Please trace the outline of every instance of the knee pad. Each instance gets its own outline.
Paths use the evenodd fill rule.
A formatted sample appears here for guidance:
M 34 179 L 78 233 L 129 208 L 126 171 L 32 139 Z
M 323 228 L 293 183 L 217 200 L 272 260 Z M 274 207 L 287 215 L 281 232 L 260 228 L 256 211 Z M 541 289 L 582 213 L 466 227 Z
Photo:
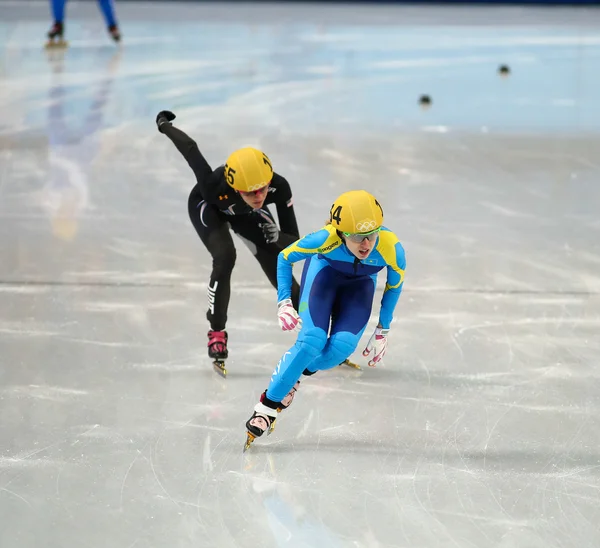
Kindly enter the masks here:
M 296 343 L 299 350 L 304 352 L 312 357 L 316 356 L 323 351 L 324 348 L 327 341 L 327 335 L 324 330 L 316 327 L 311 327 L 303 330 Z
M 351 355 L 357 347 L 359 340 L 358 336 L 348 332 L 338 332 L 332 336 L 329 340 L 328 354 L 330 354 L 332 359 L 338 363 L 340 363 Z

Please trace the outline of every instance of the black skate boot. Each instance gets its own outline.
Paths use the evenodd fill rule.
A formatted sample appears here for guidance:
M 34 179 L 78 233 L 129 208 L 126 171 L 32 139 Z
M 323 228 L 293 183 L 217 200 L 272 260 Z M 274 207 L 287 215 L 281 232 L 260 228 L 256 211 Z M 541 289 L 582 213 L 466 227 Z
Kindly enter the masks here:
M 225 360 L 228 356 L 228 351 L 227 346 L 228 336 L 226 331 L 208 331 L 208 355 L 213 361 L 214 370 L 225 378 L 227 374 L 227 370 L 225 368 Z
M 67 47 L 67 42 L 63 39 L 64 31 L 64 26 L 62 22 L 55 22 L 47 34 L 48 40 L 46 44 L 46 48 Z
M 111 36 L 116 43 L 120 42 L 121 40 L 121 35 L 117 25 L 112 25 L 108 27 L 108 31 Z
M 261 395 L 260 402 L 255 406 L 253 414 L 246 423 L 247 435 L 247 439 L 242 452 L 245 452 L 256 438 L 262 436 L 266 431 L 268 436 L 273 430 L 275 425 L 277 413 L 281 411 L 280 402 L 275 402 L 266 397 L 266 391 Z
M 246 422 L 247 438 L 243 451 L 245 452 L 256 438 L 262 436 L 266 431 L 268 436 L 274 430 L 277 414 L 290 406 L 301 381 L 297 381 L 288 394 L 283 398 L 281 402 L 276 402 L 268 398 L 266 394 L 266 390 L 261 394 L 260 401 L 255 407 L 252 417 Z

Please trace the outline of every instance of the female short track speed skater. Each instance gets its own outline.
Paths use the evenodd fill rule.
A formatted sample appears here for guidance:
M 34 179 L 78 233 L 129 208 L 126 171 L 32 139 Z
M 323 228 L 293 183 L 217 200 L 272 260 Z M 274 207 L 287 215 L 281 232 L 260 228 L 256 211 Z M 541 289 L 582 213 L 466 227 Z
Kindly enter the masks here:
M 290 405 L 299 386 L 301 375 L 311 375 L 318 371 L 330 369 L 349 357 L 355 350 L 370 318 L 378 272 L 387 266 L 387 278 L 379 315 L 379 322 L 364 351 L 365 356 L 372 354 L 368 365 L 373 367 L 381 361 L 387 348 L 387 338 L 394 311 L 403 286 L 405 266 L 405 252 L 396 235 L 383 225 L 383 211 L 378 201 L 364 189 L 342 193 L 331 206 L 329 223 L 323 228 L 302 238 L 282 251 L 278 260 L 278 317 L 283 331 L 300 330 L 295 345 L 285 353 L 275 368 L 268 388 L 261 396 L 252 416 L 246 423 L 247 435 L 246 450 L 255 438 L 272 429 L 278 413 Z M 290 298 L 292 264 L 305 259 L 298 314 Z
M 228 357 L 228 336 L 225 330 L 230 296 L 230 281 L 236 258 L 236 253 L 229 227 L 241 238 L 256 258 L 273 287 L 277 288 L 277 262 L 279 252 L 298 239 L 299 235 L 290 185 L 285 178 L 274 172 L 269 158 L 262 151 L 249 147 L 234 151 L 224 164 L 213 171 L 199 150 L 195 141 L 171 123 L 176 117 L 171 111 L 161 111 L 157 116 L 156 121 L 159 131 L 169 137 L 187 161 L 196 176 L 197 183 L 189 194 L 188 211 L 192 224 L 212 257 L 212 269 L 208 289 L 209 308 L 206 315 L 211 327 L 208 333 L 208 354 L 220 372 L 225 373 L 223 360 Z M 299 294 L 299 285 L 290 275 L 288 295 L 297 306 Z M 275 204 L 280 226 L 278 226 L 268 208 L 268 204 Z
M 67 45 L 64 39 L 64 34 L 65 26 L 64 21 L 66 0 L 50 0 L 52 14 L 54 22 L 50 30 L 47 34 L 48 40 L 47 47 L 63 47 Z M 110 35 L 115 42 L 121 41 L 121 36 L 116 19 L 112 0 L 97 0 L 103 15 Z

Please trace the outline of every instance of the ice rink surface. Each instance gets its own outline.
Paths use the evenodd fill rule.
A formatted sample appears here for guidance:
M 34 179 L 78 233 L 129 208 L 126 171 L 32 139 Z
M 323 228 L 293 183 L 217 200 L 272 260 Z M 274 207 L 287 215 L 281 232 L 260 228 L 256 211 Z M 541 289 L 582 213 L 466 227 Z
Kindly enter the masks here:
M 587 9 L 455 8 L 220 4 L 117 4 L 124 46 L 111 44 L 95 2 L 68 5 L 67 52 L 47 54 L 41 46 L 51 22 L 46 2 L 0 2 L 0 547 L 5 548 L 392 547 L 415 548 L 597 548 L 600 544 L 600 74 L 600 12 Z M 275 294 L 248 250 L 239 241 L 230 314 L 230 378 L 215 375 L 206 354 L 206 287 L 211 261 L 186 216 L 193 175 L 172 144 L 155 130 L 155 113 L 166 108 L 177 113 L 177 125 L 194 137 L 214 168 L 238 145 L 261 146 L 292 185 L 302 233 L 320 228 L 334 198 L 346 189 L 368 188 L 382 201 L 386 224 L 398 234 L 407 251 L 407 273 L 384 367 L 357 371 L 342 367 L 304 380 L 292 407 L 280 416 L 275 432 L 243 454 L 244 424 L 279 358 L 295 338 L 278 331 Z M 416 101 L 423 92 L 432 96 L 432 108 L 422 111 Z M 512 68 L 508 79 L 496 73 L 503 62 Z

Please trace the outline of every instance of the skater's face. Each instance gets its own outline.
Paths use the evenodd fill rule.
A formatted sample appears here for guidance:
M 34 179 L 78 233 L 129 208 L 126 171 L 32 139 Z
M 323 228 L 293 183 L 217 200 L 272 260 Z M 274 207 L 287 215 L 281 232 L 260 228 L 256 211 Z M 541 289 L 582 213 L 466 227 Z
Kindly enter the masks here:
M 238 191 L 244 202 L 254 209 L 260 209 L 263 205 L 268 193 L 269 185 L 268 183 L 267 185 L 255 191 L 250 192 L 246 192 Z
M 376 245 L 379 230 L 366 234 L 343 234 L 346 245 L 351 252 L 358 258 L 362 260 L 368 257 Z

